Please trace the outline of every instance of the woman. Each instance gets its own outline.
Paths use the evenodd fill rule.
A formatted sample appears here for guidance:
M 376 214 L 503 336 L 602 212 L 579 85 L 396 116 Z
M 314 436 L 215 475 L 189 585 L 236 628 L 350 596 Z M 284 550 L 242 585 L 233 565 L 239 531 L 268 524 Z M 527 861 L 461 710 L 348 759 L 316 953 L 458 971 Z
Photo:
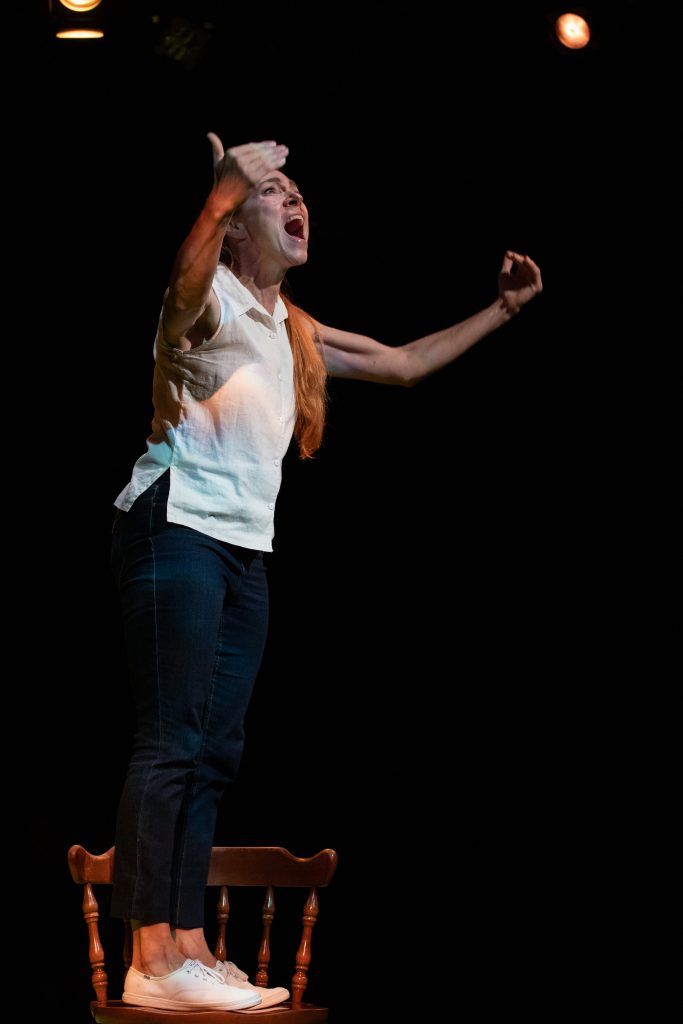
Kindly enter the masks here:
M 135 743 L 118 815 L 113 913 L 131 920 L 134 937 L 132 967 L 126 978 L 123 1001 L 167 1008 L 262 1008 L 287 998 L 286 989 L 258 989 L 230 964 L 216 964 L 203 935 L 204 892 L 220 796 L 237 771 L 243 746 L 243 721 L 265 645 L 268 604 L 262 554 L 272 549 L 274 509 L 285 455 L 293 434 L 303 458 L 312 456 L 323 438 L 326 375 L 411 385 L 446 365 L 518 312 L 542 287 L 540 270 L 528 256 L 505 253 L 496 301 L 467 320 L 398 348 L 317 323 L 280 294 L 286 271 L 307 261 L 308 212 L 297 186 L 282 172 L 289 150 L 273 141 L 234 147 L 225 152 L 218 137 L 210 133 L 215 165 L 215 183 L 195 224 L 177 255 L 164 301 L 155 343 L 154 418 L 146 452 L 135 464 L 130 481 L 118 498 L 111 560 L 121 595 L 124 629 L 137 712 Z

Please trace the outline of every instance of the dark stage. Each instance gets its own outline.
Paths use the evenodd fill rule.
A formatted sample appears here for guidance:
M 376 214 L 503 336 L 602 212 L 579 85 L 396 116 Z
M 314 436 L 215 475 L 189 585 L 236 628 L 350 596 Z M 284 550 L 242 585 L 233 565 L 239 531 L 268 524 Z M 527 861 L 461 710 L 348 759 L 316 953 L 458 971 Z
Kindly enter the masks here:
M 98 854 L 110 847 L 133 727 L 117 605 L 108 565 L 112 508 L 150 429 L 153 338 L 171 264 L 211 185 L 210 130 L 229 144 L 275 138 L 291 148 L 286 170 L 300 184 L 311 214 L 310 262 L 289 275 L 293 299 L 320 320 L 397 346 L 464 318 L 493 300 L 504 249 L 530 254 L 542 268 L 545 290 L 523 313 L 444 370 L 409 390 L 333 379 L 325 444 L 314 461 L 301 462 L 290 449 L 276 515 L 276 550 L 267 558 L 272 602 L 269 646 L 249 714 L 241 775 L 224 802 L 216 840 L 221 845 L 279 845 L 302 857 L 329 846 L 340 855 L 337 876 L 321 897 L 309 995 L 331 1007 L 332 1024 L 389 1020 L 388 1007 L 448 1002 L 459 1019 L 483 1020 L 514 1007 L 538 1022 L 585 1003 L 580 990 L 600 973 L 600 952 L 620 891 L 615 853 L 635 834 L 659 835 L 657 806 L 643 799 L 642 772 L 666 772 L 667 749 L 651 739 L 661 699 L 650 700 L 665 676 L 644 630 L 628 628 L 634 575 L 647 569 L 643 550 L 623 545 L 634 496 L 652 486 L 644 424 L 666 413 L 656 398 L 663 361 L 641 359 L 637 281 L 622 272 L 647 210 L 640 191 L 650 130 L 638 70 L 645 3 L 595 4 L 595 42 L 584 52 L 563 51 L 551 37 L 552 4 L 475 5 L 475 11 L 426 2 L 303 6 L 110 2 L 110 31 L 99 43 L 53 41 L 45 1 L 36 6 L 23 72 L 39 91 L 24 124 L 35 137 L 28 153 L 31 208 L 29 320 L 40 313 L 39 339 L 22 358 L 31 386 L 18 466 L 41 524 L 41 558 L 18 586 L 19 605 L 34 623 L 34 672 L 16 684 L 36 721 L 35 784 L 19 794 L 30 844 L 28 857 L 8 843 L 15 878 L 38 898 L 32 916 L 47 923 L 46 961 L 27 963 L 27 981 L 41 1018 L 87 1024 L 90 993 L 85 930 L 65 854 L 74 842 Z M 209 28 L 192 67 L 164 51 L 161 40 L 172 13 Z M 255 948 L 232 957 L 253 974 Z

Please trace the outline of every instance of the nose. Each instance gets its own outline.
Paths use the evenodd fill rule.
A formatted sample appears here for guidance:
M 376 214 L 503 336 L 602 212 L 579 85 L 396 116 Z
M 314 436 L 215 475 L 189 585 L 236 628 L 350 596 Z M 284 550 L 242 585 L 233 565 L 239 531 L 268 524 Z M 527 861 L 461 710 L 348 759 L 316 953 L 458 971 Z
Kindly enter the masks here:
M 297 190 L 289 189 L 286 196 L 286 205 L 291 206 L 297 206 L 302 204 L 303 198 Z

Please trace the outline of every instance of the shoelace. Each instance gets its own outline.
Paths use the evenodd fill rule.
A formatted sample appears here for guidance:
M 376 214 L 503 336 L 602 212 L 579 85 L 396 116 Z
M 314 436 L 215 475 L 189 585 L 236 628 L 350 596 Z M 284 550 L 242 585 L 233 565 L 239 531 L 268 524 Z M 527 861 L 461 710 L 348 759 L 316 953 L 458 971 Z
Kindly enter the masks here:
M 223 985 L 223 980 L 219 972 L 214 969 L 208 967 L 198 960 L 190 960 L 186 965 L 185 969 L 187 973 L 191 973 L 197 978 L 211 982 L 217 982 Z
M 231 961 L 223 961 L 223 964 L 226 969 L 227 974 L 241 981 L 248 981 L 248 975 L 242 971 Z

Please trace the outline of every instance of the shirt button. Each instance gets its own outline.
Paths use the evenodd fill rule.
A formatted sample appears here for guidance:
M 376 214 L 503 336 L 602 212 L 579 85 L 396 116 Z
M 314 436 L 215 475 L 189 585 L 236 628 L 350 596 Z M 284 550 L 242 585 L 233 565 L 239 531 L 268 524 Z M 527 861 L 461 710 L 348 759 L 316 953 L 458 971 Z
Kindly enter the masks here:
M 280 463 L 280 461 L 279 459 L 275 459 L 273 464 L 274 464 L 275 467 L 279 467 Z
M 272 510 L 274 508 L 274 504 L 269 502 L 267 507 Z
M 270 338 L 274 340 L 278 339 L 277 338 L 277 333 L 275 332 L 271 332 L 270 334 Z
M 281 416 L 280 415 L 279 420 L 281 423 L 284 422 L 284 416 Z

